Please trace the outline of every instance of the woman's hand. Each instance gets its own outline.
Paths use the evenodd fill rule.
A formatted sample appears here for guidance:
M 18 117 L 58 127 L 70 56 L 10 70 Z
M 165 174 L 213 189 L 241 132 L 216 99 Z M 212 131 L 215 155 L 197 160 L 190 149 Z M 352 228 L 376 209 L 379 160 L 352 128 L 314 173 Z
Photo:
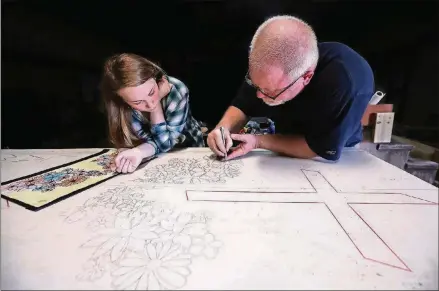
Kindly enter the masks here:
M 138 148 L 133 148 L 131 149 L 122 149 L 118 154 L 116 157 L 114 162 L 115 162 L 112 170 L 116 171 L 120 173 L 131 173 L 135 171 L 140 164 L 144 157 L 144 153 Z

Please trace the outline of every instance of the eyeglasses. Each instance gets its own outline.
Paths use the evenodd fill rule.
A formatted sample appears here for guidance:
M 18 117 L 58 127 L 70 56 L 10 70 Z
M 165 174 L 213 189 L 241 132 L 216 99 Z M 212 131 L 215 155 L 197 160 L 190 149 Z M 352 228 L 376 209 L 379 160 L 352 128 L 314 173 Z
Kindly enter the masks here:
M 301 75 L 294 81 L 282 89 L 279 93 L 274 96 L 271 96 L 263 91 L 263 90 L 252 82 L 249 76 L 249 72 L 247 70 L 247 75 L 246 73 L 245 79 L 247 83 L 258 91 L 265 95 L 267 97 L 273 100 L 274 100 L 278 97 L 283 93 L 297 82 L 303 75 Z

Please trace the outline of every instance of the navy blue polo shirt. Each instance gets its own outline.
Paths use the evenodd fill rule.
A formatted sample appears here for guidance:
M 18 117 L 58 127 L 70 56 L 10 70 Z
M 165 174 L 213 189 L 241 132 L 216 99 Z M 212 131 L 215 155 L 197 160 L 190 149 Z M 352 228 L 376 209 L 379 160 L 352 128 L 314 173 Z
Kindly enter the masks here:
M 361 120 L 367 106 L 374 92 L 374 80 L 373 73 L 367 61 L 351 48 L 341 43 L 333 42 L 318 43 L 319 53 L 319 60 L 313 77 L 308 85 L 296 97 L 282 105 L 274 106 L 268 106 L 263 101 L 256 97 L 256 90 L 244 81 L 237 95 L 231 104 L 240 109 L 249 117 L 267 117 L 275 121 L 276 133 L 300 135 L 304 136 L 310 148 L 318 155 L 327 160 L 338 160 L 344 147 L 351 147 L 362 141 L 362 131 Z

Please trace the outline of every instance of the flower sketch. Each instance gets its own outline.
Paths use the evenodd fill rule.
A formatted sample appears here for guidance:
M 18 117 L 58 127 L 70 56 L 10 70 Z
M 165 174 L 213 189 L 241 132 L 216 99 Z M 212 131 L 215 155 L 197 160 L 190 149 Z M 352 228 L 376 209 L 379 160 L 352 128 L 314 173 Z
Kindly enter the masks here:
M 145 194 L 145 190 L 140 187 L 129 187 L 124 186 L 120 187 L 112 188 L 105 192 L 86 200 L 84 204 L 76 208 L 69 213 L 63 213 L 65 223 L 73 223 L 82 220 L 87 216 L 92 220 L 97 218 L 96 216 L 100 215 L 105 212 L 107 217 L 107 219 L 111 212 L 113 218 L 117 213 L 128 215 L 141 215 L 150 210 L 147 207 L 152 203 L 149 201 L 142 200 Z
M 202 237 L 203 238 L 198 237 L 193 240 L 192 245 L 190 249 L 190 253 L 195 256 L 199 256 L 201 255 L 205 257 L 207 259 L 213 259 L 217 256 L 219 249 L 222 245 L 222 242 L 216 240 L 213 234 L 209 233 Z
M 216 158 L 208 155 L 201 158 L 172 158 L 165 164 L 157 165 L 146 169 L 143 177 L 135 181 L 162 184 L 188 184 L 225 183 L 229 179 L 238 177 L 241 173 L 241 169 L 243 165 L 242 161 L 238 160 L 226 161 L 220 161 Z
M 180 246 L 169 241 L 165 243 L 151 243 L 147 244 L 142 253 L 133 253 L 128 257 L 120 262 L 120 267 L 111 273 L 114 278 L 113 284 L 117 289 L 124 290 L 130 289 L 143 290 L 176 289 L 185 286 L 187 276 L 191 273 L 188 267 L 191 263 L 190 255 L 182 253 Z
M 187 278 L 191 273 L 190 266 L 194 258 L 201 258 L 212 259 L 217 256 L 222 245 L 209 230 L 208 225 L 209 217 L 203 212 L 192 213 L 179 211 L 167 203 L 147 200 L 148 190 L 141 187 L 131 186 L 123 186 L 113 188 L 87 200 L 65 217 L 65 223 L 79 223 L 83 221 L 95 235 L 80 246 L 84 249 L 91 249 L 90 257 L 84 264 L 82 273 L 78 274 L 76 279 L 93 281 L 98 280 L 108 273 L 112 275 L 112 287 L 119 289 L 143 290 L 158 289 L 177 289 L 183 287 L 186 283 Z
M 177 243 L 181 245 L 183 249 L 188 249 L 191 245 L 192 241 L 192 237 L 203 236 L 207 232 L 205 223 L 191 223 L 192 214 L 188 213 L 182 213 L 175 217 L 170 217 L 167 219 L 161 221 L 160 225 L 163 230 L 160 234 L 160 241 L 167 241 L 171 240 L 175 243 Z
M 95 214 L 95 215 L 89 217 L 91 218 L 87 225 L 87 229 L 88 228 L 95 233 L 97 233 L 102 229 L 106 228 L 110 228 L 114 225 L 115 221 L 114 211 L 110 209 L 99 209 Z
M 100 233 L 82 245 L 82 247 L 95 247 L 96 249 L 92 256 L 93 257 L 99 257 L 102 255 L 109 254 L 112 262 L 119 260 L 127 248 L 134 250 L 142 249 L 147 241 L 158 237 L 158 235 L 152 231 L 156 228 L 154 226 L 150 227 L 149 225 L 138 225 L 133 228 L 132 221 L 129 217 L 117 216 L 115 220 L 115 224 L 114 228 L 106 228 L 100 231 Z
M 48 159 L 47 157 L 45 158 L 36 155 L 22 154 L 18 155 L 18 156 L 14 154 L 2 154 L 1 157 L 2 161 L 5 162 L 11 162 L 15 163 L 18 162 L 37 161 L 42 161 Z
M 83 272 L 77 275 L 76 279 L 80 281 L 94 281 L 101 278 L 105 274 L 106 268 L 106 262 L 104 262 L 105 258 L 106 257 L 100 257 L 96 258 L 92 258 L 86 261 L 83 266 Z

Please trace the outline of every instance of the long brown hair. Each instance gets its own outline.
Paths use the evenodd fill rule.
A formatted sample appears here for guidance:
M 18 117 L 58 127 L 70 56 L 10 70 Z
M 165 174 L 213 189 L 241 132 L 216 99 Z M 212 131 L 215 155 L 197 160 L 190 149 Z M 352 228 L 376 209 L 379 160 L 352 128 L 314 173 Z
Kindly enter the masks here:
M 127 148 L 135 147 L 143 142 L 138 138 L 131 125 L 132 119 L 133 109 L 128 105 L 124 101 L 117 93 L 118 90 L 127 87 L 133 87 L 141 85 L 149 79 L 153 78 L 159 83 L 166 74 L 159 66 L 143 57 L 130 53 L 123 53 L 114 55 L 107 59 L 105 63 L 100 87 L 107 113 L 110 140 L 116 148 L 128 147 Z

